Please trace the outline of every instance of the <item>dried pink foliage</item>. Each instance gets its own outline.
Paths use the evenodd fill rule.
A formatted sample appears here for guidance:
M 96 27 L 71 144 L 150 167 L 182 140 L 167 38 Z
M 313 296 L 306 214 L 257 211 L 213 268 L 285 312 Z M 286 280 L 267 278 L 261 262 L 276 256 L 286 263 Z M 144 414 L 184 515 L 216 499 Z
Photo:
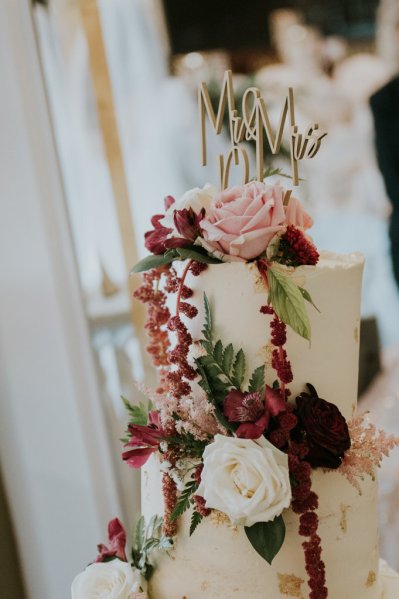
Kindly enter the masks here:
M 218 423 L 214 414 L 214 407 L 209 401 L 206 395 L 202 390 L 198 390 L 195 396 L 191 395 L 181 399 L 178 412 L 180 420 L 175 423 L 177 432 L 182 432 L 191 433 L 197 439 L 204 440 L 219 433 L 226 434 L 227 431 Z
M 351 439 L 351 447 L 345 454 L 344 458 L 338 472 L 345 476 L 352 485 L 361 493 L 361 488 L 360 481 L 365 474 L 374 477 L 376 468 L 380 466 L 384 457 L 388 456 L 390 451 L 399 445 L 399 438 L 392 435 L 387 435 L 384 431 L 380 430 L 373 424 L 367 420 L 367 414 L 362 414 L 354 418 L 348 422 L 348 426 Z

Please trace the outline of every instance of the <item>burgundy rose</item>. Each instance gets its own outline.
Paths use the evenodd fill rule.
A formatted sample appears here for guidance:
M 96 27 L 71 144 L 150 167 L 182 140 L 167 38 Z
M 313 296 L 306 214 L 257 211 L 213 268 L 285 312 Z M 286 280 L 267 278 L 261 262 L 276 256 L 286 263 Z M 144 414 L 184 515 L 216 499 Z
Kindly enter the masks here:
M 146 463 L 151 454 L 157 451 L 160 443 L 165 434 L 161 425 L 159 412 L 155 411 L 150 411 L 149 416 L 148 425 L 129 424 L 128 428 L 128 432 L 131 438 L 124 446 L 132 448 L 122 454 L 122 458 L 131 468 L 140 468 Z
M 127 563 L 127 559 L 125 551 L 126 541 L 126 531 L 117 517 L 109 522 L 108 527 L 109 548 L 103 544 L 99 544 L 98 547 L 99 554 L 96 559 L 96 562 L 101 562 L 108 561 L 111 559 L 117 558 Z
M 189 243 L 186 239 L 175 237 L 169 237 L 173 230 L 160 224 L 160 220 L 164 219 L 164 215 L 159 214 L 153 216 L 151 220 L 154 229 L 145 233 L 145 247 L 152 253 L 156 255 L 161 255 L 171 248 L 186 247 Z
M 249 393 L 244 393 L 233 388 L 229 393 L 224 401 L 223 408 L 224 414 L 231 423 L 241 423 L 236 431 L 236 435 L 241 438 L 252 439 L 257 439 L 262 435 L 268 426 L 270 417 L 266 411 L 265 404 L 259 392 Z
M 205 215 L 205 210 L 203 207 L 198 214 L 190 207 L 174 211 L 174 223 L 177 231 L 184 238 L 193 243 L 201 234 L 201 230 L 200 223 L 203 219 Z
M 305 458 L 313 467 L 321 467 L 335 469 L 339 467 L 346 451 L 350 448 L 351 442 L 347 423 L 337 406 L 319 397 L 313 386 L 308 384 L 309 393 L 303 392 L 296 399 L 296 412 L 299 422 L 299 427 L 303 434 L 305 443 L 309 450 Z

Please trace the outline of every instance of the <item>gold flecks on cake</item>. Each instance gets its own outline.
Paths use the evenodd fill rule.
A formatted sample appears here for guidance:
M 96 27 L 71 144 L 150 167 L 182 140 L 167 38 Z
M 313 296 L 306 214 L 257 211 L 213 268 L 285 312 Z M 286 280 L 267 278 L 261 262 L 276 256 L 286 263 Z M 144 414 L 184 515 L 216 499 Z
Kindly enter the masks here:
M 366 582 L 366 587 L 368 588 L 372 587 L 375 583 L 377 579 L 376 574 L 374 571 L 370 571 Z
M 209 585 L 207 581 L 203 581 L 200 586 L 200 590 L 204 592 L 208 590 Z
M 301 588 L 302 584 L 306 581 L 292 574 L 282 574 L 278 573 L 279 583 L 279 590 L 281 594 L 290 597 L 300 599 L 304 599 Z
M 341 513 L 340 524 L 340 528 L 343 533 L 347 533 L 347 513 L 350 507 L 350 506 L 342 504 L 340 506 Z
M 359 328 L 356 326 L 354 330 L 354 339 L 357 344 L 359 341 Z
M 238 530 L 237 526 L 233 525 L 230 520 L 228 516 L 224 513 L 218 510 L 212 510 L 210 517 L 210 519 L 213 525 L 217 527 L 224 525 L 226 525 L 230 528 L 235 532 L 239 531 Z
M 255 262 L 251 262 L 246 264 L 246 266 L 253 276 L 254 282 L 254 292 L 257 293 L 265 293 L 265 286 L 263 282 L 262 278 L 259 273 L 259 271 Z

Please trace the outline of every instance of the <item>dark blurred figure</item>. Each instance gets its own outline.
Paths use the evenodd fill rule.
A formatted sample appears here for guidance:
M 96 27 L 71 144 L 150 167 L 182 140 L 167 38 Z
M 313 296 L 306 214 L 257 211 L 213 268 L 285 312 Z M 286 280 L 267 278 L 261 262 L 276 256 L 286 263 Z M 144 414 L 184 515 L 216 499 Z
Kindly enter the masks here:
M 392 210 L 389 231 L 393 269 L 396 282 L 399 288 L 399 75 L 372 96 L 370 102 L 374 118 L 376 149 L 379 166 L 385 182 L 387 193 L 392 205 Z

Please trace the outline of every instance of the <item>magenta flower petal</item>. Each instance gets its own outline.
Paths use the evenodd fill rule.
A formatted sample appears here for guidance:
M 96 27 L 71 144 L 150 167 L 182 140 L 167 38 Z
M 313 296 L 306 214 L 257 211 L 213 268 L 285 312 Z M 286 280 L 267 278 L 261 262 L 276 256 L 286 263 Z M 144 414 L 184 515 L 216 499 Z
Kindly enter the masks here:
M 205 215 L 205 209 L 202 209 L 198 215 L 191 207 L 187 209 L 176 210 L 174 213 L 174 222 L 176 229 L 181 236 L 193 243 L 201 233 L 200 223 L 203 219 Z
M 148 460 L 151 454 L 158 450 L 156 447 L 146 447 L 142 448 L 138 448 L 132 449 L 123 453 L 122 456 L 123 460 L 132 468 L 141 468 Z
M 240 414 L 245 396 L 241 391 L 234 389 L 229 392 L 224 401 L 223 406 L 223 410 L 224 414 L 230 422 L 238 422 L 242 421 L 240 415 Z
M 269 412 L 271 416 L 275 417 L 282 412 L 286 410 L 286 403 L 284 398 L 283 398 L 279 389 L 274 389 L 266 385 L 265 403 L 267 412 Z
M 126 539 L 126 532 L 122 524 L 117 517 L 109 522 L 108 527 L 108 535 L 110 547 L 109 548 L 103 544 L 98 544 L 98 549 L 99 553 L 96 559 L 96 562 L 103 562 L 110 558 L 117 558 L 123 561 L 127 562 L 126 551 L 125 553 Z

